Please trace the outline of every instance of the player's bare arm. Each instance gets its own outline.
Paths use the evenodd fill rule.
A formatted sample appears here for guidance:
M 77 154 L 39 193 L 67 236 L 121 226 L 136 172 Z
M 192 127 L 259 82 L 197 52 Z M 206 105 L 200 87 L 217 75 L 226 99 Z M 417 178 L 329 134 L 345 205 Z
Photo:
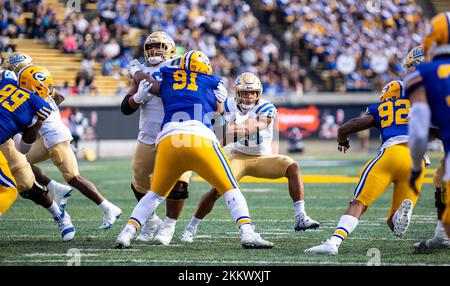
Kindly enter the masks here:
M 364 114 L 363 116 L 352 119 L 348 121 L 338 128 L 338 133 L 337 137 L 338 145 L 338 150 L 345 153 L 350 147 L 348 137 L 349 135 L 375 126 L 375 119 L 372 115 Z
M 65 99 L 64 95 L 59 91 L 55 90 L 55 93 L 54 100 L 57 106 L 59 106 Z
M 271 124 L 272 120 L 272 118 L 266 117 L 259 117 L 257 118 L 252 118 L 246 119 L 243 123 L 237 124 L 239 123 L 233 123 L 228 126 L 228 134 L 234 134 L 239 137 L 251 135 L 258 132 L 258 131 L 266 128 Z

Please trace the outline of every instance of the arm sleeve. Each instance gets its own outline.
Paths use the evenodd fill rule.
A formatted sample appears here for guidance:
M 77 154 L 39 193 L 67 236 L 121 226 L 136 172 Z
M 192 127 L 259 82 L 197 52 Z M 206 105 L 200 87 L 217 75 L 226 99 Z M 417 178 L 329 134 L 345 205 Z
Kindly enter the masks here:
M 431 112 L 429 107 L 427 103 L 420 102 L 414 103 L 410 111 L 410 116 L 408 128 L 409 137 L 408 144 L 413 162 L 413 170 L 417 171 L 421 169 L 422 165 L 422 160 L 427 148 L 429 128 L 430 126 Z
M 130 115 L 134 113 L 137 109 L 132 108 L 129 104 L 129 99 L 131 96 L 132 95 L 128 95 L 126 96 L 125 96 L 121 104 L 121 110 L 124 115 Z

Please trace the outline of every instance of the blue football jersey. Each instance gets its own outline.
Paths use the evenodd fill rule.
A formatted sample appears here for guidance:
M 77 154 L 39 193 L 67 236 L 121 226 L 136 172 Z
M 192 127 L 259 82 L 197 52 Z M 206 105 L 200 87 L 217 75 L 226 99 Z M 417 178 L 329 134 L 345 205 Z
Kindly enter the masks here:
M 404 136 L 408 135 L 408 115 L 410 107 L 410 101 L 404 97 L 401 97 L 395 100 L 388 100 L 384 102 L 380 102 L 372 105 L 367 108 L 367 113 L 371 115 L 375 118 L 376 122 L 376 128 L 381 132 L 382 145 L 391 138 L 398 136 Z
M 38 117 L 44 120 L 50 116 L 52 109 L 48 103 L 36 94 L 28 91 L 17 86 L 17 82 L 9 78 L 3 78 L 0 82 L 0 144 L 2 144 L 16 134 L 23 131 L 35 122 Z
M 442 59 L 426 63 L 416 66 L 416 70 L 408 75 L 405 79 L 406 91 L 406 96 L 409 97 L 413 91 L 420 87 L 425 87 L 427 98 L 432 114 L 431 123 L 439 129 L 446 154 L 450 153 L 450 59 Z
M 212 126 L 211 121 L 216 110 L 216 98 L 213 91 L 222 80 L 218 76 L 190 71 L 173 67 L 161 67 L 162 79 L 160 93 L 164 108 L 165 116 L 161 128 L 168 122 L 179 122 L 191 120 L 196 120 L 201 122 L 210 129 Z

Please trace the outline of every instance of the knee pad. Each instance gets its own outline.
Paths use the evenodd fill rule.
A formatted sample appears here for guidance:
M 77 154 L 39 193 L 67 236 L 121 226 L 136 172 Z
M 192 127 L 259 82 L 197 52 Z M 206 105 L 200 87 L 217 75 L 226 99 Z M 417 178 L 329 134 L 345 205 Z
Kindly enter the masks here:
M 35 182 L 30 190 L 25 191 L 20 193 L 20 196 L 25 199 L 28 199 L 34 202 L 39 205 L 45 200 L 48 194 L 48 189 L 45 187 Z
M 178 181 L 173 188 L 167 198 L 167 199 L 178 200 L 183 200 L 189 198 L 188 185 L 188 183 L 180 181 Z
M 446 192 L 445 188 L 436 188 L 435 197 L 435 206 L 437 210 L 437 215 L 439 220 L 441 220 L 442 216 L 443 213 L 446 207 Z

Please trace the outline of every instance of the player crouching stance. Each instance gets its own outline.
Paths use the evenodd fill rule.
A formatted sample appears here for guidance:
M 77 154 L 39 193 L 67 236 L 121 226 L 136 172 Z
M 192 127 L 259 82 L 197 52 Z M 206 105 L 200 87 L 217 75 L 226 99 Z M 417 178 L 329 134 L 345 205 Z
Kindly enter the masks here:
M 411 101 L 412 105 L 409 124 L 409 130 L 410 134 L 409 143 L 413 163 L 411 173 L 410 183 L 413 184 L 420 179 L 419 175 L 422 170 L 420 159 L 426 151 L 428 139 L 430 124 L 431 123 L 438 128 L 444 146 L 445 156 L 445 161 L 443 181 L 447 190 L 450 190 L 450 88 L 450 47 L 449 32 L 450 12 L 446 12 L 439 14 L 432 19 L 430 33 L 424 38 L 424 50 L 426 63 L 419 66 L 405 78 L 406 94 Z M 450 197 L 447 193 L 444 211 L 441 216 L 442 225 L 448 237 L 450 237 Z
M 332 237 L 320 245 L 307 249 L 304 253 L 315 254 L 330 254 L 337 255 L 340 244 L 355 230 L 362 215 L 367 209 L 387 188 L 391 182 L 394 184 L 393 197 L 387 223 L 397 237 L 403 236 L 409 225 L 413 208 L 418 198 L 418 192 L 409 186 L 409 174 L 412 164 L 408 147 L 408 116 L 410 101 L 402 96 L 402 83 L 394 80 L 385 87 L 379 103 L 369 106 L 365 115 L 351 120 L 342 125 L 338 131 L 338 150 L 345 153 L 350 146 L 347 135 L 373 127 L 380 129 L 382 144 L 379 154 L 373 159 L 366 163 L 359 175 L 359 182 L 355 190 L 353 200 L 345 213 L 341 218 Z M 421 190 L 424 174 L 423 166 L 417 176 L 416 190 Z M 423 159 L 419 159 L 420 164 L 424 165 Z
M 288 179 L 289 193 L 294 203 L 295 215 L 295 222 L 294 227 L 295 231 L 318 228 L 319 223 L 311 219 L 306 213 L 304 207 L 304 187 L 301 177 L 299 165 L 289 157 L 281 155 L 272 155 L 273 126 L 275 121 L 276 109 L 272 103 L 260 98 L 263 89 L 259 78 L 251 73 L 243 73 L 235 80 L 235 99 L 229 99 L 225 100 L 226 120 L 232 122 L 227 128 L 226 138 L 234 138 L 236 134 L 238 140 L 230 157 L 230 167 L 237 181 L 246 176 L 273 179 L 285 177 Z M 213 188 L 202 197 L 195 214 L 190 221 L 181 237 L 182 242 L 192 242 L 197 231 L 198 224 L 212 209 L 215 203 L 221 196 L 219 192 Z
M 52 113 L 52 107 L 46 102 L 53 94 L 54 85 L 52 77 L 48 70 L 42 67 L 34 65 L 30 65 L 22 70 L 19 74 L 18 84 L 15 74 L 9 71 L 3 71 L 0 77 L 0 93 L 2 97 L 0 109 L 0 144 L 2 144 L 1 153 L 6 152 L 5 157 L 11 162 L 26 162 L 22 153 L 27 153 L 38 136 L 41 127 L 43 123 Z M 20 168 L 16 171 L 26 170 L 30 169 L 28 174 L 32 179 L 26 181 L 28 185 L 19 186 L 19 193 L 24 199 L 29 199 L 45 208 L 51 213 L 59 227 L 61 236 L 65 241 L 72 240 L 75 234 L 75 229 L 72 224 L 68 213 L 63 210 L 62 211 L 49 195 L 47 189 L 34 182 L 34 177 L 30 168 Z M 4 194 L 1 190 L 4 186 L 7 193 L 16 192 L 16 186 L 15 179 L 7 168 L 2 170 L 0 177 L 0 213 L 4 213 L 9 206 L 15 200 L 15 196 L 8 195 L 5 200 Z M 21 140 L 17 144 L 20 153 L 15 148 L 11 138 L 15 135 L 22 132 Z M 1 161 L 3 167 L 7 166 L 2 153 Z M 18 172 L 19 176 L 25 174 Z
M 211 129 L 211 121 L 216 112 L 223 113 L 223 103 L 227 95 L 221 79 L 214 75 L 208 57 L 199 51 L 191 51 L 183 55 L 179 67 L 161 67 L 162 78 L 161 82 L 150 79 L 141 81 L 139 85 L 154 94 L 160 96 L 163 102 L 165 115 L 162 125 L 162 130 L 156 140 L 157 152 L 151 189 L 139 202 L 134 209 L 129 221 L 116 240 L 116 248 L 130 248 L 132 238 L 142 225 L 152 214 L 158 206 L 167 196 L 181 175 L 185 172 L 191 170 L 197 173 L 224 195 L 227 206 L 236 223 L 240 228 L 242 248 L 272 248 L 274 244 L 261 238 L 259 234 L 255 232 L 250 217 L 246 201 L 241 193 L 237 182 L 231 170 L 228 158 L 220 146 L 214 133 Z

